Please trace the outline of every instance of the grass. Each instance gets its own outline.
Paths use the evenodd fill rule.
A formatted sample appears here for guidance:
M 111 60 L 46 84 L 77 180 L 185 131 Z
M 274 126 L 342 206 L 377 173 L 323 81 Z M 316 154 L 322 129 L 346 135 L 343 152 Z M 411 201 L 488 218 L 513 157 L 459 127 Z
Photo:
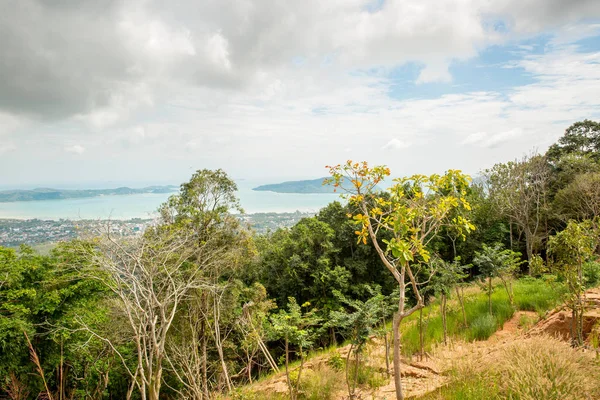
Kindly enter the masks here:
M 508 399 L 531 400 L 541 399 L 556 400 L 568 399 L 579 400 L 600 398 L 600 371 L 597 359 L 590 353 L 584 353 L 572 348 L 566 343 L 553 338 L 541 336 L 529 338 L 512 344 L 490 356 L 486 362 L 476 367 L 472 365 L 459 365 L 455 367 L 450 384 L 424 397 L 425 400 L 464 400 L 487 399 Z
M 514 302 L 514 307 L 510 305 L 507 293 L 500 282 L 495 282 L 492 298 L 492 316 L 489 315 L 489 310 L 487 294 L 481 291 L 474 292 L 465 296 L 465 311 L 468 325 L 464 326 L 462 314 L 458 301 L 450 301 L 447 319 L 448 335 L 452 338 L 468 340 L 486 340 L 509 319 L 511 318 L 516 310 L 531 311 L 537 312 L 541 316 L 549 310 L 559 304 L 565 292 L 563 285 L 546 279 L 523 278 L 512 282 Z M 443 328 L 438 302 L 434 301 L 423 310 L 424 342 L 424 351 L 430 351 L 432 346 L 443 341 Z M 402 348 L 403 354 L 409 356 L 419 352 L 420 347 L 419 340 L 418 312 L 403 320 L 402 327 Z
M 300 394 L 299 398 L 303 400 L 331 400 L 339 390 L 345 388 L 345 378 L 342 372 L 331 368 L 327 366 L 321 366 L 314 370 L 307 370 L 307 376 L 302 380 Z

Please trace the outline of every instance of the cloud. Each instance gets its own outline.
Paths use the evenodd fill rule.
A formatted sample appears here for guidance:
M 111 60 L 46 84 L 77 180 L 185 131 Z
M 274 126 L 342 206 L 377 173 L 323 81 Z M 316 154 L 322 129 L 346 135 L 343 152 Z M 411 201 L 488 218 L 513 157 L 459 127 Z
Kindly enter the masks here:
M 14 144 L 10 143 L 0 143 L 0 154 L 6 153 L 10 151 L 12 151 L 16 149 L 16 147 Z
M 424 66 L 418 78 L 418 83 L 450 81 L 449 62 L 471 58 L 488 45 L 510 40 L 512 35 L 525 35 L 576 23 L 582 19 L 600 17 L 600 3 L 596 1 L 538 0 L 524 2 L 515 0 L 486 1 L 472 0 L 439 1 L 435 0 L 385 1 L 377 9 L 369 8 L 370 0 L 303 1 L 298 3 L 273 0 L 240 2 L 235 0 L 162 2 L 157 0 L 100 0 L 92 2 L 22 0 L 7 3 L 0 18 L 0 48 L 4 57 L 0 67 L 0 110 L 35 118 L 62 119 L 78 116 L 88 118 L 91 124 L 99 129 L 118 123 L 162 99 L 171 97 L 185 88 L 206 88 L 245 91 L 261 84 L 265 76 L 277 75 L 280 71 L 301 67 L 308 74 L 326 66 L 336 73 L 347 70 L 394 67 L 409 62 L 417 62 Z M 492 22 L 506 20 L 509 32 L 499 31 Z M 303 59 L 300 67 L 293 59 Z
M 465 145 L 471 144 L 475 144 L 483 142 L 488 136 L 489 135 L 485 132 L 476 132 L 467 136 L 462 142 L 462 144 L 467 144 Z
M 477 145 L 482 147 L 493 148 L 510 141 L 523 135 L 523 131 L 520 127 L 508 130 L 499 132 L 493 134 L 489 134 L 486 132 L 478 132 L 468 135 L 462 142 L 462 144 L 471 145 Z
M 404 149 L 410 147 L 410 143 L 405 142 L 400 140 L 396 138 L 392 139 L 383 146 L 382 145 L 382 150 L 397 150 Z
M 598 2 L 549 0 L 449 1 L 417 0 L 385 1 L 376 9 L 366 7 L 367 0 L 345 0 L 292 2 L 243 0 L 160 2 L 156 0 L 101 0 L 94 2 L 24 0 L 8 3 L 0 16 L 0 143 L 13 143 L 14 148 L 0 156 L 0 171 L 8 171 L 28 154 L 35 154 L 38 162 L 23 166 L 19 177 L 0 175 L 1 180 L 69 176 L 74 164 L 58 165 L 54 160 L 65 151 L 85 155 L 80 175 L 99 180 L 107 176 L 178 181 L 188 178 L 189 168 L 225 168 L 240 176 L 323 175 L 320 166 L 351 158 L 387 164 L 400 173 L 435 172 L 456 167 L 473 172 L 490 163 L 510 159 L 535 146 L 543 150 L 575 120 L 600 117 L 600 53 L 575 46 L 572 41 L 595 34 L 598 28 L 582 19 L 599 17 Z M 453 67 L 466 64 L 485 48 L 494 55 L 505 43 L 522 47 L 508 65 L 515 74 L 523 72 L 528 83 L 506 89 L 481 89 L 476 82 L 460 88 L 435 84 L 451 82 Z M 422 84 L 404 97 L 396 96 L 394 91 L 404 78 Z M 418 75 L 397 78 L 392 72 L 406 63 L 422 67 Z M 533 40 L 541 35 L 552 38 L 549 42 Z M 410 151 L 397 152 L 411 144 Z
M 81 146 L 82 145 L 74 144 L 76 145 L 66 146 L 64 149 L 65 152 L 81 155 L 82 154 L 86 151 L 85 147 Z

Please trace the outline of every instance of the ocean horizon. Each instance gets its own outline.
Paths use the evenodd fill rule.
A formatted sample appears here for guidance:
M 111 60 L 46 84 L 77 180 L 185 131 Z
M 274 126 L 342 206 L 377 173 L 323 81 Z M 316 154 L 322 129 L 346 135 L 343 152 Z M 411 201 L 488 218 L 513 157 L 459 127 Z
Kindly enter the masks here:
M 158 207 L 172 195 L 178 192 L 155 194 L 151 193 L 127 195 L 115 195 L 73 199 L 30 201 L 0 203 L 0 219 L 35 219 L 52 220 L 67 219 L 71 220 L 92 219 L 108 219 L 125 220 L 133 218 L 152 218 L 156 216 Z M 340 199 L 340 195 L 326 193 L 310 194 L 280 193 L 265 191 L 255 191 L 251 189 L 266 183 L 257 181 L 240 180 L 235 182 L 238 186 L 237 195 L 246 214 L 273 212 L 278 213 L 301 211 L 299 212 L 317 212 L 331 202 Z M 138 184 L 128 187 L 142 187 Z

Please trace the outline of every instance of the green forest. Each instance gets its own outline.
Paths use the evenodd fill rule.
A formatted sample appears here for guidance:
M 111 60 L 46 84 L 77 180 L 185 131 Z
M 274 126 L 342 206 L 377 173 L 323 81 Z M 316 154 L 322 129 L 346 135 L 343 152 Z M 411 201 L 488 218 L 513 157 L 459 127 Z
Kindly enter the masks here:
M 251 385 L 277 373 L 285 377 L 285 391 L 270 398 L 305 399 L 334 399 L 328 387 L 335 384 L 350 399 L 366 398 L 361 388 L 393 382 L 395 399 L 406 399 L 404 364 L 458 338 L 468 341 L 486 340 L 519 309 L 543 314 L 558 304 L 566 304 L 573 319 L 568 346 L 598 349 L 598 339 L 591 340 L 584 325 L 584 290 L 600 285 L 599 241 L 600 235 L 600 123 L 587 120 L 573 124 L 545 154 L 530 153 L 517 160 L 497 164 L 473 178 L 456 169 L 433 175 L 396 176 L 385 166 L 352 161 L 326 167 L 329 176 L 325 181 L 341 198 L 290 228 L 257 234 L 235 216 L 244 210 L 235 195 L 236 183 L 221 170 L 199 170 L 159 209 L 159 219 L 139 237 L 114 237 L 108 223 L 101 230 L 81 232 L 79 239 L 60 243 L 46 256 L 24 246 L 18 249 L 0 248 L 0 396 L 12 399 L 267 399 L 269 394 L 254 392 Z M 512 385 L 489 386 L 471 376 L 469 382 L 450 380 L 446 388 L 426 398 L 486 398 L 477 389 L 499 398 L 543 398 L 517 395 Z M 367 343 L 375 337 L 385 343 L 385 367 L 377 371 L 365 364 Z M 331 380 L 305 366 L 317 354 L 327 354 Z M 563 398 L 558 383 L 545 398 Z M 578 393 L 577 377 L 570 377 L 569 393 Z M 586 395 L 600 394 L 600 385 L 585 388 Z M 343 345 L 350 347 L 344 357 L 331 350 Z

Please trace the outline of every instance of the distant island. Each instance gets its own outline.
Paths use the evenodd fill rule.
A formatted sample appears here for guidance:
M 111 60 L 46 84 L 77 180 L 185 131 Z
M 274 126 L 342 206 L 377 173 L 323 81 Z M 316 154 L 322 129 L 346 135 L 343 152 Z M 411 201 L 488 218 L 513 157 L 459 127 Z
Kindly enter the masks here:
M 157 194 L 175 192 L 179 186 L 170 185 L 165 186 L 150 186 L 142 188 L 136 188 L 122 187 L 111 189 L 95 189 L 73 190 L 67 190 L 47 188 L 38 188 L 30 190 L 8 190 L 0 191 L 0 203 L 5 202 L 18 202 L 29 201 L 52 200 L 74 199 L 81 198 L 88 198 L 113 195 L 127 195 L 151 193 Z
M 319 179 L 310 180 L 288 181 L 282 183 L 262 185 L 251 189 L 255 191 L 269 191 L 279 193 L 315 194 L 322 193 L 329 193 L 333 194 L 335 189 L 333 185 L 323 185 L 323 181 L 328 177 L 318 178 Z

